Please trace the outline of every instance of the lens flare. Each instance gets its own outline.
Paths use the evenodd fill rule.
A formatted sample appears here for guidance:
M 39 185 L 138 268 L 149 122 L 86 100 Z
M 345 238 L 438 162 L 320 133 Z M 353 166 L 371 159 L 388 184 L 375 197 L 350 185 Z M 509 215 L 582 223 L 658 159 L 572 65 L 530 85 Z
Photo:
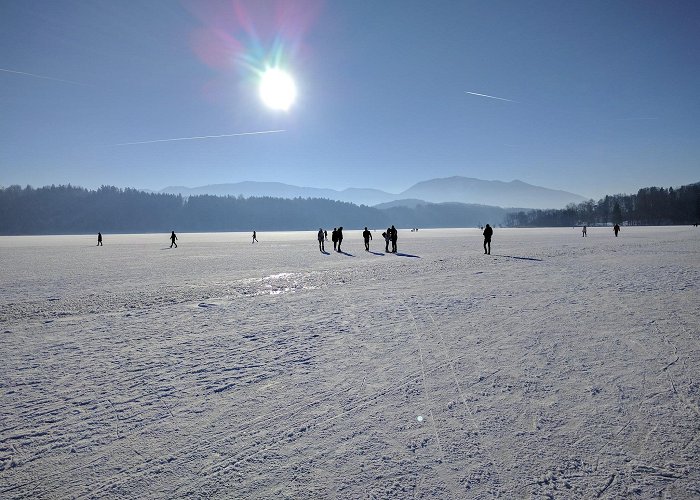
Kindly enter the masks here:
M 326 0 L 267 0 L 263 1 L 229 0 L 210 2 L 183 0 L 185 6 L 201 24 L 191 34 L 192 49 L 202 62 L 219 72 L 215 82 L 208 82 L 203 89 L 207 98 L 227 103 L 248 101 L 257 91 L 263 103 L 271 110 L 285 111 L 296 105 L 297 87 L 290 70 L 294 70 L 294 75 L 303 75 L 305 61 L 313 55 L 304 39 L 319 18 Z M 236 85 L 232 85 L 232 77 L 237 79 Z
M 287 111 L 295 101 L 297 93 L 296 85 L 292 77 L 286 72 L 278 68 L 269 68 L 262 75 L 259 88 L 259 95 L 265 105 L 272 109 L 277 110 Z

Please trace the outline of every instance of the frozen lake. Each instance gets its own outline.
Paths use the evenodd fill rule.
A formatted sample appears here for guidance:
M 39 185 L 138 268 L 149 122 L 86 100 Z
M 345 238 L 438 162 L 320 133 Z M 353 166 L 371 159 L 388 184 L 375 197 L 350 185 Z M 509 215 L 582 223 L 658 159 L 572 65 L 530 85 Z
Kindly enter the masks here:
M 688 498 L 700 497 L 700 229 L 688 227 L 624 227 L 617 239 L 610 228 L 589 228 L 587 239 L 576 229 L 495 229 L 491 256 L 484 255 L 479 229 L 399 231 L 398 255 L 385 254 L 381 230 L 374 232 L 371 253 L 365 252 L 359 231 L 345 231 L 344 254 L 319 252 L 315 232 L 258 233 L 259 243 L 251 244 L 251 233 L 179 234 L 178 249 L 169 249 L 169 235 L 104 235 L 104 247 L 95 247 L 96 236 L 0 237 L 0 498 L 408 498 L 613 498 L 622 496 Z

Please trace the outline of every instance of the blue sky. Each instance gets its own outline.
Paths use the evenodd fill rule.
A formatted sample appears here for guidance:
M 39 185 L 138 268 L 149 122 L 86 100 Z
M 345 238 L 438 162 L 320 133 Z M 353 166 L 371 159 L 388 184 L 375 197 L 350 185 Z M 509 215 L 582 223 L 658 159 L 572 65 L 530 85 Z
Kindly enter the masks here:
M 332 188 L 369 187 L 398 192 L 421 180 L 456 175 L 508 181 L 515 179 L 594 197 L 615 193 L 629 193 L 647 185 L 671 186 L 700 181 L 700 3 L 693 1 L 361 1 L 232 1 L 208 2 L 153 0 L 147 2 L 35 0 L 0 2 L 0 185 L 69 183 L 95 188 L 103 184 L 155 189 L 171 185 L 193 186 L 250 180 Z M 299 98 L 287 112 L 267 109 L 256 94 L 259 71 L 273 63 L 283 66 L 296 80 Z M 284 129 L 279 133 L 127 145 L 123 143 Z M 466 92 L 484 94 L 509 100 L 481 97 Z

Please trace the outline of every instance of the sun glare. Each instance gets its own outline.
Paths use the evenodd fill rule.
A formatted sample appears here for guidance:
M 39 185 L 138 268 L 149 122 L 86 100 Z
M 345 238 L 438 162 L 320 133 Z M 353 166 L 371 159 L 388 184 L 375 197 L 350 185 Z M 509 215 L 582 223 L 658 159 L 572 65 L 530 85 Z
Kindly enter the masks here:
M 259 90 L 260 96 L 265 105 L 272 109 L 287 111 L 295 100 L 297 92 L 295 83 L 291 76 L 286 72 L 277 68 L 272 68 L 265 71 L 261 79 Z

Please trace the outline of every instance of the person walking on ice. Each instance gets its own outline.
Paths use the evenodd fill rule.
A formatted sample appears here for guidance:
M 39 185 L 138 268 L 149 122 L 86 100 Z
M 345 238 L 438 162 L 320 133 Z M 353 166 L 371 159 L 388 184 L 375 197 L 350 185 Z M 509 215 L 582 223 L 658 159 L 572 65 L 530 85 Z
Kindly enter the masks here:
M 392 246 L 391 253 L 397 253 L 397 243 L 398 235 L 397 230 L 393 224 L 390 229 L 391 233 L 390 234 L 391 242 Z
M 333 228 L 332 234 L 331 237 L 333 243 L 334 251 L 337 251 L 337 228 Z
M 582 237 L 587 237 L 587 226 L 584 225 L 582 229 Z
M 319 245 L 319 249 L 321 252 L 325 252 L 324 243 L 325 236 L 323 228 L 319 228 L 318 234 L 317 237 Z
M 613 228 L 615 236 L 616 237 L 618 237 L 618 233 L 620 232 L 620 226 L 616 223 Z
M 387 232 L 381 233 L 385 240 L 385 252 L 389 254 L 389 244 L 391 240 L 391 228 L 387 228 Z
M 176 240 L 178 239 L 174 231 L 173 230 L 170 237 L 171 243 L 170 248 L 174 247 L 172 246 L 174 245 L 176 249 L 178 245 L 177 246 Z
M 102 237 L 101 232 L 98 232 L 97 239 L 97 246 L 103 246 L 102 239 Z
M 256 235 L 256 231 L 253 231 L 252 239 L 252 243 L 258 242 Z
M 368 251 L 370 250 L 369 243 L 371 239 L 372 241 L 372 235 L 370 231 L 369 231 L 367 227 L 365 227 L 363 232 L 362 234 L 364 241 L 365 246 L 365 250 Z
M 493 230 L 489 224 L 486 224 L 486 225 L 483 232 L 484 240 L 484 253 L 490 255 L 491 245 L 491 238 L 493 234 Z
M 343 238 L 343 234 L 342 233 L 343 228 L 341 225 L 337 230 L 337 252 L 341 253 L 341 246 Z

